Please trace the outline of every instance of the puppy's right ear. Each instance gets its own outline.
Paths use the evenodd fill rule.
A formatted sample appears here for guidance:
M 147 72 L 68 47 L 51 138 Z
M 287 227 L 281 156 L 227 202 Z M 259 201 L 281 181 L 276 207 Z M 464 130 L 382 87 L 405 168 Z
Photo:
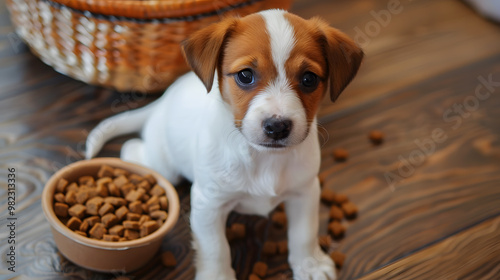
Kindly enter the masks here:
M 207 92 L 211 91 L 213 83 L 215 70 L 217 69 L 223 49 L 223 45 L 231 30 L 237 20 L 236 18 L 226 18 L 219 22 L 212 24 L 207 27 L 195 32 L 186 40 L 182 44 L 182 50 L 188 64 L 205 85 Z

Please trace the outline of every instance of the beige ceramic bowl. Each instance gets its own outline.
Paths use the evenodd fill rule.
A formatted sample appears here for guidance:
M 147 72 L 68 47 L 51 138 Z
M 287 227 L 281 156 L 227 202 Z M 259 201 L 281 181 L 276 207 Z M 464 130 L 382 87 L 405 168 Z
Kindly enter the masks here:
M 85 268 L 102 272 L 129 272 L 139 268 L 151 260 L 160 247 L 164 237 L 176 224 L 179 214 L 179 201 L 177 192 L 169 182 L 155 171 L 142 166 L 122 161 L 116 158 L 95 158 L 95 159 L 79 161 L 64 167 L 53 175 L 46 184 L 42 194 L 42 207 L 46 218 L 50 224 L 56 245 L 61 253 L 72 262 Z M 167 219 L 161 227 L 150 235 L 132 241 L 114 242 L 102 241 L 81 236 L 75 233 L 65 226 L 56 216 L 53 209 L 53 198 L 56 185 L 60 178 L 64 178 L 71 182 L 81 176 L 88 175 L 96 175 L 99 169 L 104 164 L 116 168 L 120 168 L 139 175 L 152 174 L 156 179 L 158 184 L 166 190 L 166 195 L 169 202 Z

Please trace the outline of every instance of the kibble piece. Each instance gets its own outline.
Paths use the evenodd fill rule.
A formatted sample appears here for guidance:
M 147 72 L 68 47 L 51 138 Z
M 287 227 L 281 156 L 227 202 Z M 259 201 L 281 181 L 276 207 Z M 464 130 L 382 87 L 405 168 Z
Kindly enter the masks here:
M 126 170 L 118 168 L 115 168 L 113 171 L 113 176 L 116 177 L 125 176 L 125 177 L 129 176 L 130 173 Z
M 113 183 L 110 183 L 106 186 L 108 186 L 108 193 L 112 196 L 113 196 L 117 197 L 121 195 L 120 189 Z
M 138 184 L 145 179 L 143 177 L 136 174 L 131 174 L 129 177 L 129 181 L 137 185 Z
M 56 187 L 56 192 L 60 193 L 64 193 L 66 189 L 67 184 L 68 186 L 68 181 L 66 179 L 62 178 L 58 181 L 58 183 Z
M 129 182 L 129 180 L 123 175 L 122 175 L 118 177 L 113 180 L 113 183 L 119 188 L 123 187 L 123 186 Z M 116 172 L 116 169 L 115 170 Z
M 129 229 L 138 230 L 140 229 L 140 225 L 138 221 L 131 221 L 127 220 L 123 222 L 123 225 L 125 229 Z
M 266 263 L 262 262 L 256 262 L 253 267 L 252 272 L 254 274 L 260 277 L 265 277 L 267 273 L 268 267 L 268 266 Z
M 69 206 L 66 204 L 58 202 L 57 201 L 54 205 L 54 211 L 56 215 L 56 216 L 61 217 L 63 218 L 68 216 L 68 212 Z
M 128 239 L 124 237 L 120 237 L 119 240 L 120 242 L 124 241 L 127 241 Z
M 287 254 L 288 252 L 288 241 L 286 240 L 282 240 L 284 241 L 281 241 L 277 243 L 278 253 L 281 254 Z
M 120 197 L 117 197 L 109 196 L 104 198 L 104 202 L 112 205 L 116 208 L 117 207 L 121 207 L 126 205 L 127 204 L 126 200 Z
M 108 228 L 109 228 L 115 225 L 119 222 L 119 220 L 116 215 L 112 213 L 109 213 L 102 216 L 101 220 L 105 227 Z
M 83 204 L 87 201 L 89 197 L 89 193 L 88 190 L 80 190 L 76 195 L 76 199 L 77 203 L 82 204 Z
M 159 197 L 155 195 L 152 196 L 146 201 L 147 206 L 148 205 L 149 206 L 161 203 L 159 201 Z
M 87 214 L 92 215 L 97 215 L 99 214 L 99 210 L 104 201 L 105 200 L 101 197 L 95 197 L 88 199 L 85 205 L 86 205 L 87 210 Z
M 158 224 L 160 228 L 163 224 L 165 222 L 162 220 L 156 220 L 156 221 Z
M 86 221 L 87 221 L 89 225 L 89 227 L 93 227 L 96 224 L 101 222 L 101 218 L 98 216 L 93 216 L 89 217 L 83 220 Z
M 349 200 L 347 196 L 348 195 L 342 194 L 336 194 L 334 198 L 335 203 L 339 204 L 340 205 L 349 201 Z
M 133 202 L 141 200 L 142 196 L 145 194 L 145 190 L 141 188 L 139 188 L 135 190 L 131 190 L 126 196 L 125 199 L 130 202 Z
M 114 169 L 111 167 L 107 165 L 102 165 L 97 174 L 98 179 L 99 178 L 108 177 L 113 177 Z
M 140 214 L 128 212 L 126 216 L 127 216 L 126 220 L 131 221 L 139 221 L 141 216 Z
M 147 221 L 143 224 L 141 225 L 140 230 L 140 236 L 143 237 L 148 235 L 152 233 L 158 229 L 159 227 L 159 225 L 154 221 Z
M 82 223 L 80 219 L 76 217 L 71 217 L 73 218 L 70 218 L 66 225 L 66 226 L 72 230 L 78 230 L 80 227 L 81 223 Z
M 151 196 L 149 194 L 145 193 L 141 198 L 142 201 L 145 202 L 149 200 Z
M 344 215 L 342 209 L 335 205 L 334 205 L 330 208 L 330 212 L 329 215 L 331 219 L 340 221 L 341 220 L 343 219 Z
M 87 219 L 84 219 L 81 224 L 79 228 L 79 230 L 83 232 L 87 232 L 90 227 L 91 229 L 91 226 L 89 224 Z
M 344 213 L 348 219 L 352 219 L 356 217 L 357 215 L 358 209 L 356 205 L 354 203 L 350 202 L 345 202 L 347 203 L 342 204 L 342 209 L 344 212 Z
M 244 224 L 238 223 L 233 223 L 231 226 L 231 231 L 235 239 L 241 239 L 245 238 L 246 228 Z
M 159 204 L 155 204 L 155 205 L 148 206 L 150 207 L 146 209 L 149 211 L 146 211 L 150 213 L 158 210 L 160 210 L 160 206 Z
M 321 200 L 326 203 L 330 204 L 334 202 L 335 200 L 335 196 L 336 196 L 335 192 L 325 187 L 321 192 Z
M 149 182 L 150 181 L 143 179 L 145 180 L 142 180 L 138 185 L 137 183 L 138 188 L 142 188 L 143 189 L 147 192 L 149 192 L 151 188 L 151 186 Z
M 138 231 L 129 229 L 125 229 L 124 233 L 124 237 L 128 239 L 126 240 L 132 240 L 136 239 L 140 237 L 140 233 Z
M 321 235 L 323 236 L 319 236 L 319 244 L 321 248 L 325 251 L 328 251 L 329 247 L 330 248 L 332 241 L 331 236 L 329 235 Z
M 114 181 L 109 177 L 104 177 L 102 178 L 101 178 L 96 181 L 96 185 L 98 186 L 101 185 L 106 186 Z
M 66 193 L 69 193 L 67 192 L 72 191 L 76 193 L 79 191 L 79 187 L 77 183 L 74 182 L 70 184 L 66 187 Z
M 103 197 L 107 197 L 108 195 L 108 190 L 107 185 L 100 184 L 102 185 L 98 185 L 95 189 L 97 193 L 97 195 Z
M 160 196 L 159 199 L 160 205 L 160 209 L 164 210 L 168 210 L 168 201 L 166 196 Z
M 157 210 L 152 212 L 151 211 L 150 215 L 152 219 L 162 220 L 166 220 L 167 216 L 168 216 L 167 212 L 166 212 L 162 210 Z
M 174 267 L 178 264 L 177 263 L 176 259 L 172 252 L 168 251 L 164 251 L 161 256 L 162 264 L 167 267 Z
M 128 193 L 136 189 L 136 185 L 135 185 L 131 183 L 127 183 L 121 187 L 119 187 L 122 195 L 124 197 L 126 197 Z
M 115 225 L 109 229 L 109 234 L 114 235 L 116 235 L 122 237 L 124 233 L 125 227 L 124 229 L 123 225 Z
M 85 185 L 90 186 L 94 184 L 95 182 L 94 178 L 91 176 L 83 176 L 79 178 L 78 181 L 80 185 Z
M 107 214 L 107 213 L 111 213 L 114 212 L 114 207 L 109 203 L 104 203 L 99 209 L 99 214 L 101 217 Z
M 55 201 L 63 203 L 65 202 L 65 195 L 62 193 L 58 193 L 54 195 L 54 197 Z
M 274 224 L 279 227 L 286 227 L 287 223 L 287 218 L 285 213 L 283 212 L 276 212 L 272 215 L 271 219 Z
M 101 239 L 103 238 L 103 235 L 107 233 L 107 231 L 105 227 L 102 223 L 96 223 L 89 231 L 89 233 L 92 238 Z
M 345 256 L 344 254 L 338 251 L 333 251 L 330 255 L 331 258 L 334 262 L 336 266 L 336 267 L 340 269 L 343 265 L 344 264 Z
M 261 280 L 261 278 L 254 274 L 250 274 L 248 280 Z
M 65 202 L 69 205 L 73 205 L 77 203 L 76 196 L 76 192 L 71 190 L 67 192 L 65 198 Z
M 150 221 L 151 221 L 151 217 L 147 215 L 142 215 L 138 222 L 140 222 L 138 223 L 142 226 L 145 222 Z
M 152 195 L 161 196 L 165 194 L 165 190 L 160 186 L 157 184 L 156 183 L 150 191 L 150 195 Z
M 125 206 L 121 206 L 120 208 L 115 211 L 115 213 L 116 217 L 120 220 L 123 220 L 129 212 L 128 208 Z
M 141 204 L 142 212 L 145 213 L 149 213 L 149 209 L 147 204 L 143 203 Z
M 331 234 L 332 232 L 333 237 L 339 239 L 337 238 L 341 238 L 344 234 L 345 230 L 345 227 L 338 221 L 333 221 L 328 225 L 328 229 Z
M 157 182 L 155 178 L 152 174 L 148 174 L 144 176 L 144 180 L 145 178 L 149 183 L 151 185 L 155 185 Z
M 333 151 L 333 156 L 335 160 L 335 161 L 340 162 L 346 161 L 349 155 L 348 152 L 344 149 L 340 149 L 340 148 Z
M 115 235 L 111 235 L 105 234 L 103 236 L 103 240 L 106 241 L 116 242 L 119 241 L 119 236 Z
M 384 139 L 384 135 L 381 131 L 375 130 L 374 130 L 369 133 L 369 138 L 372 143 L 376 145 L 380 145 L 382 143 Z
M 277 244 L 274 242 L 270 241 L 266 241 L 263 245 L 262 249 L 262 253 L 265 255 L 275 255 L 277 252 Z
M 84 205 L 78 204 L 76 204 L 74 205 L 68 209 L 68 214 L 73 217 L 78 217 L 76 218 L 83 219 L 85 216 L 86 208 Z
M 130 212 L 138 214 L 142 214 L 143 212 L 142 203 L 139 201 L 135 201 L 131 203 L 128 206 Z
M 74 232 L 82 236 L 87 237 L 87 233 L 82 231 L 76 230 Z

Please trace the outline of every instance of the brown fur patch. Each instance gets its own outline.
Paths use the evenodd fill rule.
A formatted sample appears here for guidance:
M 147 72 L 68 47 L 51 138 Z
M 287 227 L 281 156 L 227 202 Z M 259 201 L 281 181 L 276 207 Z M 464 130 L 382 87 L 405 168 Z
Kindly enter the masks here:
M 291 52 L 290 56 L 285 64 L 285 69 L 289 80 L 293 88 L 297 93 L 305 109 L 308 122 L 312 122 L 317 112 L 327 87 L 326 82 L 328 79 L 328 68 L 320 38 L 322 33 L 315 24 L 308 20 L 305 20 L 293 14 L 285 14 L 285 17 L 294 28 L 295 46 Z M 300 87 L 302 77 L 305 72 L 311 72 L 316 74 L 319 78 L 319 83 L 317 88 L 312 92 L 303 92 Z
M 268 85 L 270 81 L 277 77 L 277 71 L 275 67 L 271 56 L 270 41 L 269 37 L 266 32 L 266 27 L 264 19 L 259 14 L 254 14 L 241 19 L 234 25 L 232 35 L 228 38 L 226 46 L 223 53 L 221 72 L 219 74 L 219 82 L 223 99 L 232 106 L 236 127 L 241 127 L 241 122 L 245 115 L 252 99 Z M 245 90 L 239 87 L 235 80 L 235 76 L 240 71 L 247 68 L 252 69 L 254 73 L 256 81 L 254 86 L 250 90 Z

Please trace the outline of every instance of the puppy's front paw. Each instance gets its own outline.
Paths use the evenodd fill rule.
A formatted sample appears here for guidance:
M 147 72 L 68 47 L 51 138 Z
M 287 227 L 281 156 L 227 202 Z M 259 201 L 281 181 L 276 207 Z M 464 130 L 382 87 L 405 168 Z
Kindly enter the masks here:
M 195 280 L 206 280 L 210 279 L 225 280 L 236 280 L 235 274 L 234 270 L 230 269 L 226 269 L 225 271 L 212 269 L 206 269 L 204 270 L 197 270 Z
M 329 256 L 322 252 L 320 253 L 316 253 L 315 256 L 306 257 L 299 261 L 294 261 L 292 265 L 293 272 L 295 280 L 333 280 L 337 279 L 333 262 Z

